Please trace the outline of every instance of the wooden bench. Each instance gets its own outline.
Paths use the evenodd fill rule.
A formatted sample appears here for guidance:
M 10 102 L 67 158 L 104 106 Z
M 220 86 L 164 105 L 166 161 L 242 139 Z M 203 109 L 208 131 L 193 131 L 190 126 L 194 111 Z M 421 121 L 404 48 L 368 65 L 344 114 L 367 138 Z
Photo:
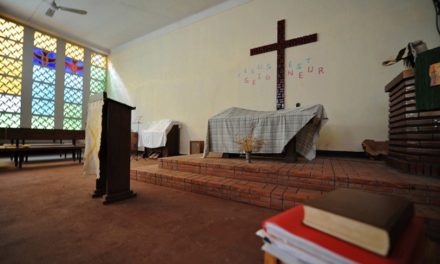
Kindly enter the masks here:
M 10 156 L 15 162 L 15 166 L 21 168 L 24 161 L 27 161 L 29 156 L 34 155 L 61 154 L 71 153 L 74 160 L 78 157 L 79 162 L 81 162 L 81 155 L 84 145 L 76 143 L 79 140 L 85 140 L 85 132 L 81 130 L 42 129 L 18 128 L 0 128 L 0 139 L 8 140 L 15 147 L 8 147 L 0 149 L 0 154 L 5 154 Z M 44 140 L 51 141 L 54 143 L 42 144 L 34 144 L 26 145 L 27 140 L 31 141 L 34 140 Z M 68 140 L 72 143 L 63 143 L 63 140 Z

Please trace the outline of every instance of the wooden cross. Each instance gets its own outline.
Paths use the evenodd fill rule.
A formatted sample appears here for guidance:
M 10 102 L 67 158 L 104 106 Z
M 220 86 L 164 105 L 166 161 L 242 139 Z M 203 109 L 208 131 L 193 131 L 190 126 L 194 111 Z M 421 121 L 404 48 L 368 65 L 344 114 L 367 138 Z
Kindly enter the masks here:
M 317 33 L 301 37 L 288 40 L 285 40 L 285 20 L 278 21 L 277 34 L 278 39 L 276 43 L 271 44 L 251 49 L 250 54 L 251 56 L 259 54 L 273 51 L 277 50 L 277 93 L 276 97 L 277 99 L 276 110 L 285 109 L 285 49 L 291 47 L 302 45 L 313 42 L 317 42 Z

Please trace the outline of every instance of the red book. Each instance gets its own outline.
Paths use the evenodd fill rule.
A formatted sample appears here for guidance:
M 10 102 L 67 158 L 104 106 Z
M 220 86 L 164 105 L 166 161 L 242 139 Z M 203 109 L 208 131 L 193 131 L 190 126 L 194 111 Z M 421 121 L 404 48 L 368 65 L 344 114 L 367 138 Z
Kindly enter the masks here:
M 422 220 L 417 217 L 413 217 L 407 227 L 400 236 L 397 243 L 387 258 L 368 251 L 315 229 L 308 227 L 302 223 L 304 216 L 304 209 L 302 205 L 293 208 L 267 219 L 263 223 L 263 227 L 270 239 L 279 240 L 274 242 L 291 244 L 294 248 L 298 248 L 305 252 L 311 252 L 315 255 L 325 255 L 330 251 L 329 257 L 333 253 L 344 258 L 355 262 L 364 263 L 418 263 L 417 258 L 420 257 L 420 253 L 424 235 L 424 230 Z

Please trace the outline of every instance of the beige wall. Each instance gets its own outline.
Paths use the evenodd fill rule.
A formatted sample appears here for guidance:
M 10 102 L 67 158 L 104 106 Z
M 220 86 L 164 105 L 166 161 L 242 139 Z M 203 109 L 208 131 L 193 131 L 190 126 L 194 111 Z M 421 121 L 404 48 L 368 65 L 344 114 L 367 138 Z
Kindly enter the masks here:
M 432 0 L 313 0 L 255 0 L 161 36 L 142 41 L 134 41 L 112 51 L 109 95 L 137 107 L 133 118 L 142 115 L 144 121 L 153 121 L 166 118 L 182 122 L 180 150 L 182 154 L 189 153 L 189 140 L 205 140 L 207 120 L 213 115 L 229 107 L 234 106 L 258 110 L 275 110 L 276 52 L 253 56 L 249 56 L 249 49 L 277 41 L 277 20 L 286 19 L 286 39 L 318 32 L 318 42 L 299 47 L 289 48 L 286 52 L 286 67 L 292 74 L 286 76 L 286 103 L 288 108 L 299 102 L 304 105 L 321 103 L 325 108 L 330 119 L 321 132 L 318 149 L 329 150 L 361 151 L 361 142 L 365 139 L 387 140 L 388 99 L 383 86 L 403 69 L 402 63 L 389 67 L 380 66 L 383 60 L 396 55 L 397 51 L 411 41 L 423 39 L 431 49 L 437 45 L 439 37 L 435 29 L 435 18 Z M 317 67 L 322 67 L 320 74 Z

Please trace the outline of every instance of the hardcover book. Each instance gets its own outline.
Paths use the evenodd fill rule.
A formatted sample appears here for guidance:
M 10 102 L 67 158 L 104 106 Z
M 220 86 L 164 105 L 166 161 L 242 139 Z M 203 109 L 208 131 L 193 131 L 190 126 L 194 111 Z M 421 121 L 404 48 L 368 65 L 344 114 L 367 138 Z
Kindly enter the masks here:
M 414 212 L 413 204 L 410 201 L 403 198 L 389 195 L 383 195 L 359 190 L 349 189 L 339 189 L 324 195 L 317 199 L 304 202 L 304 218 L 303 223 L 307 225 L 346 241 L 383 256 L 387 255 L 399 236 L 413 216 Z
M 395 246 L 387 257 L 381 256 L 313 228 L 308 227 L 302 223 L 304 216 L 304 206 L 297 206 L 270 218 L 263 222 L 264 235 L 267 235 L 263 249 L 287 263 L 295 263 L 295 261 L 302 263 L 391 263 L 397 264 L 408 263 L 419 263 L 423 257 L 423 252 L 424 232 L 423 223 L 420 218 L 413 216 L 404 230 L 401 235 Z

